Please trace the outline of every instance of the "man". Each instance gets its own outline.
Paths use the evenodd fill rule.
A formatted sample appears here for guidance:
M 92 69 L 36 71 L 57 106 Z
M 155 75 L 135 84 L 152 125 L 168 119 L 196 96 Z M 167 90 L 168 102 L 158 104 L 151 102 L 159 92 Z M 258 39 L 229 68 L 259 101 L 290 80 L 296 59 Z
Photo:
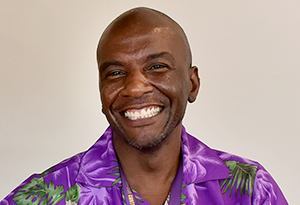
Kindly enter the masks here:
M 181 27 L 174 21 L 166 15 L 154 10 L 146 8 L 137 8 L 126 12 L 113 21 L 105 30 L 99 42 L 97 53 L 99 72 L 99 85 L 102 104 L 102 111 L 111 125 L 99 140 L 88 150 L 58 164 L 41 174 L 32 175 L 1 202 L 1 204 L 110 204 L 149 204 L 153 205 L 172 204 L 213 204 L 217 205 L 234 204 L 272 204 L 283 205 L 287 203 L 276 183 L 260 164 L 242 158 L 218 151 L 209 148 L 195 138 L 186 133 L 182 123 L 187 103 L 195 101 L 200 85 L 197 67 L 192 66 L 191 53 L 187 39 Z

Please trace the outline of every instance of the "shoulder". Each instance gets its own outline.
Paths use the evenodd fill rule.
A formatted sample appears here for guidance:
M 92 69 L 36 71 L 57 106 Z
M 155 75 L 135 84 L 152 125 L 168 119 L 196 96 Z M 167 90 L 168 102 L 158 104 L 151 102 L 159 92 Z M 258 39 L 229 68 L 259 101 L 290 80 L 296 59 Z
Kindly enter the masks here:
M 30 201 L 34 200 L 34 196 L 33 192 L 39 193 L 46 192 L 50 195 L 53 194 L 52 198 L 59 201 L 65 197 L 65 192 L 75 185 L 75 179 L 77 175 L 80 165 L 82 157 L 84 154 L 84 152 L 75 155 L 53 166 L 41 173 L 34 174 L 29 177 L 17 187 L 5 198 L 0 202 L 0 205 L 9 204 L 18 204 L 22 203 L 26 204 L 31 203 Z
M 241 195 L 246 194 L 252 197 L 253 204 L 266 204 L 283 205 L 288 204 L 285 198 L 278 185 L 272 177 L 270 173 L 258 162 L 244 158 L 239 156 L 216 150 L 214 150 L 216 153 L 224 162 L 228 167 L 230 171 L 230 178 L 226 179 L 221 182 L 223 192 L 229 192 L 229 195 L 231 195 L 231 190 L 235 190 L 230 187 L 234 187 L 236 191 L 238 188 Z
M 225 196 L 229 199 L 235 198 L 238 196 L 245 198 L 251 197 L 252 204 L 263 204 L 286 205 L 287 203 L 279 187 L 268 171 L 258 162 L 236 155 L 213 149 L 210 148 L 196 138 L 184 132 L 183 135 L 184 145 L 183 150 L 186 146 L 187 154 L 194 159 L 193 160 L 204 158 L 203 160 L 198 160 L 200 164 L 207 168 L 211 167 L 215 168 L 211 170 L 207 169 L 207 173 L 212 173 L 214 169 L 218 173 L 225 169 L 220 166 L 215 166 L 216 162 L 227 166 L 227 174 L 229 170 L 229 177 L 228 175 L 220 180 L 220 188 L 224 196 Z
M 222 151 L 218 150 L 212 149 L 220 158 L 221 159 L 225 162 L 228 161 L 235 161 L 239 163 L 249 164 L 250 165 L 257 166 L 259 168 L 263 168 L 261 164 L 259 162 L 252 160 L 236 155 Z
M 85 152 L 81 152 L 81 153 L 75 155 L 62 161 L 59 163 L 51 167 L 40 174 L 41 176 L 45 177 L 54 173 L 60 172 L 61 171 L 67 169 L 70 171 L 78 171 L 79 168 L 81 163 L 82 157 L 84 156 Z

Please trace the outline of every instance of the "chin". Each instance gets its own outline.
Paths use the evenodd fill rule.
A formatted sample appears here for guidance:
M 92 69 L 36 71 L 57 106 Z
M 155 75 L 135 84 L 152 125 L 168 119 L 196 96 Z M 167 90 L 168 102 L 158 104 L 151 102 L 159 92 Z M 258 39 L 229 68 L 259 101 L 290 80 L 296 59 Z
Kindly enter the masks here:
M 114 131 L 119 137 L 123 138 L 123 142 L 127 143 L 130 146 L 136 149 L 146 151 L 153 151 L 159 149 L 161 146 L 172 133 L 177 128 L 181 121 L 180 118 L 171 119 L 169 118 L 159 122 L 159 125 L 151 125 L 143 127 L 137 128 L 132 128 L 129 126 L 123 125 L 122 120 L 115 118 L 111 118 L 115 120 L 110 123 Z
M 149 133 L 138 136 L 134 139 L 130 137 L 131 136 L 128 132 L 128 135 L 123 135 L 128 144 L 133 147 L 139 150 L 155 150 L 159 148 L 164 142 L 168 137 L 170 134 L 166 128 L 165 126 L 160 132 L 156 133 Z
M 143 140 L 142 142 L 130 140 L 127 140 L 128 144 L 133 147 L 139 150 L 149 150 L 157 149 L 162 143 L 166 138 L 166 135 L 162 135 L 161 137 L 157 137 L 153 139 L 149 140 Z

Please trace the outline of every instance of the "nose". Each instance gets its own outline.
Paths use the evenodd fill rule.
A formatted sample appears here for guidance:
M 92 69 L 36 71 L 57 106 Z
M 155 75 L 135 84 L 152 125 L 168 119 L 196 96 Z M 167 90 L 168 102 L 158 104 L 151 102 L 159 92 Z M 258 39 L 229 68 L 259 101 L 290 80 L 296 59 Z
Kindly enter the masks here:
M 126 78 L 124 87 L 121 92 L 121 96 L 125 97 L 129 97 L 138 98 L 142 97 L 144 94 L 149 93 L 153 91 L 153 87 L 149 82 L 147 78 L 141 73 L 140 72 L 136 72 L 136 73 L 129 74 Z

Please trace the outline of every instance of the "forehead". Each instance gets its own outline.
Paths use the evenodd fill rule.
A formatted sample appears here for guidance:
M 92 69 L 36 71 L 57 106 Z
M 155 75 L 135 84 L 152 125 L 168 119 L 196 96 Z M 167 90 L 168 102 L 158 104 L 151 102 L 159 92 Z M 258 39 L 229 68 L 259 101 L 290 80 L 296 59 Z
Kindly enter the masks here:
M 100 41 L 97 53 L 98 62 L 99 66 L 104 62 L 109 61 L 113 61 L 118 60 L 122 61 L 126 59 L 130 61 L 134 59 L 144 61 L 149 55 L 153 54 L 164 53 L 169 53 L 168 57 L 175 59 L 173 62 L 175 63 L 181 62 L 179 63 L 189 64 L 189 61 L 185 51 L 186 49 L 183 40 L 182 36 L 172 28 L 168 26 L 159 26 L 153 27 L 135 26 L 127 29 L 122 30 L 118 29 L 118 32 L 111 32 L 106 34 Z
M 170 52 L 176 59 L 183 58 L 190 66 L 191 62 L 191 55 L 189 45 L 187 39 L 183 30 L 174 20 L 162 13 L 150 9 L 138 8 L 129 11 L 116 18 L 106 29 L 101 36 L 97 50 L 97 60 L 99 64 L 108 59 L 105 57 L 112 57 L 120 54 L 124 55 L 129 54 L 132 58 L 132 54 L 140 54 L 152 52 L 156 53 L 161 52 Z
M 112 33 L 103 38 L 99 44 L 98 53 L 99 60 L 105 56 L 119 53 L 128 54 L 141 54 L 144 52 L 168 52 L 172 53 L 178 50 L 176 44 L 181 39 L 168 27 L 157 27 L 150 29 L 138 29 L 134 28 L 127 30 L 122 30 L 122 32 Z

